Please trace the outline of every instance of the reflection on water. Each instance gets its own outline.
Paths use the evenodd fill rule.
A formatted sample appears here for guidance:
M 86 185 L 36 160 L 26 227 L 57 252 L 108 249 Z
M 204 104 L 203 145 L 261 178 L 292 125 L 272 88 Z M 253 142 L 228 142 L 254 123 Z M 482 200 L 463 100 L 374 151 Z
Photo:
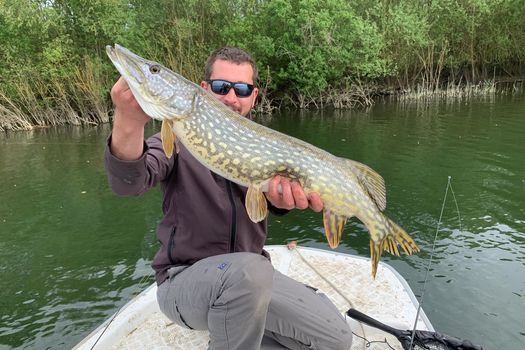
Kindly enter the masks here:
M 394 258 L 385 254 L 382 259 L 392 265 L 408 280 L 416 295 L 421 295 L 425 284 L 424 308 L 437 330 L 483 344 L 487 348 L 519 349 L 525 340 L 522 324 L 525 307 L 525 210 L 523 206 L 525 184 L 524 141 L 525 125 L 522 119 L 525 102 L 522 98 L 505 97 L 495 100 L 466 103 L 380 103 L 368 112 L 342 111 L 287 112 L 260 120 L 264 124 L 310 142 L 335 154 L 363 162 L 374 168 L 385 178 L 387 186 L 387 215 L 409 231 L 423 250 L 413 257 Z M 2 258 L 0 296 L 0 348 L 69 348 L 153 280 L 149 264 L 157 249 L 155 230 L 161 210 L 158 189 L 138 198 L 118 198 L 108 190 L 101 153 L 110 127 L 98 128 L 54 128 L 7 134 L 0 136 L 0 254 Z M 294 238 L 304 245 L 327 249 L 320 214 L 306 211 L 270 219 L 268 244 L 282 244 Z M 363 224 L 353 218 L 347 225 L 338 251 L 369 256 L 368 235 Z M 428 281 L 424 281 L 447 183 L 450 175 L 460 214 L 449 192 L 435 244 L 434 259 Z

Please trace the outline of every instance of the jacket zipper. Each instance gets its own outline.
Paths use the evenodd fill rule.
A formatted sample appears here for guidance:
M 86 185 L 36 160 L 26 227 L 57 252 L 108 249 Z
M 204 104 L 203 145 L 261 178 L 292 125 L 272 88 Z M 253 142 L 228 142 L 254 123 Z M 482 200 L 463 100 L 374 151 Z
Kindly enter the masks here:
M 227 188 L 228 195 L 232 209 L 231 216 L 231 224 L 230 243 L 229 252 L 232 253 L 235 251 L 236 229 L 236 208 L 233 196 L 232 187 L 230 180 L 226 180 Z
M 172 263 L 170 264 L 175 264 L 175 262 L 172 255 L 172 250 L 174 246 L 174 242 L 176 230 L 176 227 L 174 226 L 170 235 L 170 237 L 168 243 L 167 252 L 169 260 Z

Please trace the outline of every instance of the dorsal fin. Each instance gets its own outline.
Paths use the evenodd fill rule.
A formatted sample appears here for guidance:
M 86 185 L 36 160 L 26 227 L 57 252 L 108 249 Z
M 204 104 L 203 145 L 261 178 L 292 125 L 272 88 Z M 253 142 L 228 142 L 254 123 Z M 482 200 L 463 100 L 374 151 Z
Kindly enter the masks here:
M 386 192 L 384 180 L 378 173 L 368 166 L 359 162 L 352 160 L 344 158 L 339 158 L 343 161 L 349 166 L 358 179 L 360 183 L 380 210 L 383 211 L 386 207 Z

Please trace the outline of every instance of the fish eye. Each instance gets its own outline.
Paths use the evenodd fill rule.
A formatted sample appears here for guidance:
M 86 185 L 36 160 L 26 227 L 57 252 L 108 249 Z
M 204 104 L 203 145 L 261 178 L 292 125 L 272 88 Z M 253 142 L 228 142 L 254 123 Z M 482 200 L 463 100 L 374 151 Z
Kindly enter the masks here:
M 149 69 L 152 74 L 158 74 L 161 70 L 161 69 L 160 65 L 151 65 Z

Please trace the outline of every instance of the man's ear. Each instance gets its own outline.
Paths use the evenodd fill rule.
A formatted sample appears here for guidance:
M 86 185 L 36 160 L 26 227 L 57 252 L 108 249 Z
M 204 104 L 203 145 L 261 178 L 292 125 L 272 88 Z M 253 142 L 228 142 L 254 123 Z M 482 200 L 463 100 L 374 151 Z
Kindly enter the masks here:
M 259 89 L 256 87 L 255 87 L 252 93 L 253 100 L 252 101 L 252 109 L 255 105 L 257 100 L 257 97 L 259 93 Z
M 202 81 L 201 80 L 200 85 L 203 89 L 207 89 L 208 87 L 208 83 L 206 81 Z

